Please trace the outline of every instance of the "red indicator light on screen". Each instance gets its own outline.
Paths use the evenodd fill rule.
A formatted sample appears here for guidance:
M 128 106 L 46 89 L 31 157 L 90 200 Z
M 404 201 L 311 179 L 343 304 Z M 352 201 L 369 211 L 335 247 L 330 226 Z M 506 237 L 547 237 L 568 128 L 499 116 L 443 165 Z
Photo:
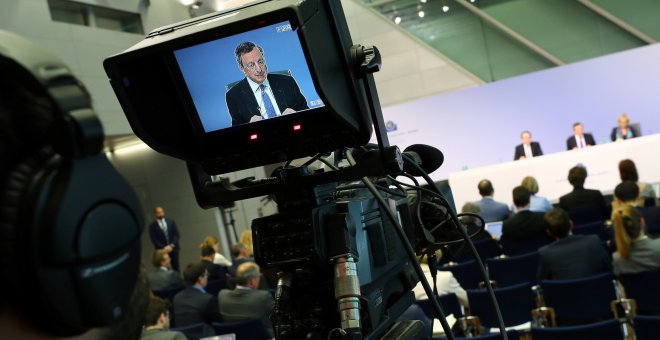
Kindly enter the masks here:
M 302 128 L 301 124 L 297 124 L 293 126 L 293 130 L 296 131 L 302 130 L 300 129 Z
M 257 134 L 253 134 L 251 135 L 250 136 L 250 140 L 256 140 L 258 139 L 258 135 Z

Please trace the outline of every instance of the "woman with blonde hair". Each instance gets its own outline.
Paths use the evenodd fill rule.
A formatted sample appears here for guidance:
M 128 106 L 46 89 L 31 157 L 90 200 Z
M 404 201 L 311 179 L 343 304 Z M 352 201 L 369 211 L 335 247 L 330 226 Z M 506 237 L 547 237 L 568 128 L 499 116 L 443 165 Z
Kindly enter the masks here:
M 652 270 L 660 267 L 660 239 L 652 239 L 647 236 L 644 231 L 645 223 L 639 211 L 633 205 L 625 205 L 612 213 L 612 220 L 617 251 L 613 254 L 613 270 L 615 275 L 626 274 L 632 274 Z
M 211 246 L 215 251 L 214 259 L 212 263 L 224 266 L 231 267 L 232 263 L 224 256 L 219 252 L 219 242 L 217 237 L 210 235 L 208 235 L 200 245 L 200 249 L 201 249 L 207 246 Z
M 242 244 L 246 247 L 249 253 L 249 257 L 254 257 L 253 246 L 252 234 L 251 230 L 245 230 L 245 231 L 241 233 L 239 241 Z
M 621 113 L 618 118 L 618 126 L 614 127 L 611 133 L 611 141 L 621 141 L 639 136 L 639 134 L 630 124 L 630 119 L 626 113 Z
M 536 195 L 539 190 L 539 186 L 537 181 L 534 177 L 530 176 L 526 176 L 522 181 L 521 186 L 526 187 L 530 192 L 530 203 L 529 210 L 537 212 L 546 212 L 552 209 L 552 205 L 546 197 Z M 512 211 L 516 212 L 516 208 L 514 204 Z

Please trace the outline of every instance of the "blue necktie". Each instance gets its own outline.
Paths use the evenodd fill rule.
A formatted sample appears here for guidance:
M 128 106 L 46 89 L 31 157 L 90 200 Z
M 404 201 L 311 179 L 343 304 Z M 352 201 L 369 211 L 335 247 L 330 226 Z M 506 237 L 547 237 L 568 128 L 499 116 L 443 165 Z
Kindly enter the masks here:
M 268 118 L 272 118 L 277 116 L 276 112 L 267 93 L 266 92 L 266 86 L 262 84 L 261 83 L 260 87 L 262 95 L 262 99 L 266 113 Z

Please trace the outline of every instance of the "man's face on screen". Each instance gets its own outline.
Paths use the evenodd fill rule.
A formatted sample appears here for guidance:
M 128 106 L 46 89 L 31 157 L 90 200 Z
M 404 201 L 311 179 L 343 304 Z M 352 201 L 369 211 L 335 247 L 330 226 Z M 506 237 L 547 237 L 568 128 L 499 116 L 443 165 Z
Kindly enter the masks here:
M 254 48 L 248 53 L 244 53 L 241 57 L 242 64 L 241 69 L 247 77 L 256 83 L 261 84 L 266 79 L 267 73 L 267 66 L 264 58 L 262 54 L 258 48 Z

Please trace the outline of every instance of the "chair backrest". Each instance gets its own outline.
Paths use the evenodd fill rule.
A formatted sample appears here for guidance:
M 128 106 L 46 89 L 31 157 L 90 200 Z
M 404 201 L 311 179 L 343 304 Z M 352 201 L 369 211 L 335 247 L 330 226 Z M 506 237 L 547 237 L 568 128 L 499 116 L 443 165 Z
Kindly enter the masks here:
M 658 339 L 658 334 L 660 334 L 660 316 L 651 316 L 637 315 L 634 320 L 634 324 L 635 332 L 637 340 L 654 340 Z
M 535 237 L 530 239 L 522 240 L 512 240 L 505 237 L 500 238 L 499 242 L 502 248 L 502 252 L 507 255 L 511 256 L 525 254 L 535 251 L 539 248 L 552 242 L 553 240 L 545 234 L 540 234 Z
M 536 327 L 531 327 L 531 335 L 533 340 L 555 340 L 559 339 L 564 340 L 580 340 L 587 339 L 610 340 L 620 340 L 624 338 L 618 321 L 613 319 L 608 320 L 577 326 L 553 327 L 540 328 Z
M 275 71 L 268 71 L 269 74 L 275 74 L 286 75 L 291 76 L 291 71 L 289 70 L 279 70 Z M 240 79 L 230 83 L 225 86 L 225 90 L 228 91 L 239 82 L 243 80 L 243 78 Z
M 215 330 L 216 335 L 231 334 L 236 334 L 236 340 L 254 340 L 269 339 L 270 337 L 261 319 L 251 319 L 246 321 L 231 322 L 213 323 L 212 326 Z
M 215 336 L 216 334 L 215 330 L 207 324 L 203 323 L 198 323 L 200 324 L 188 325 L 190 326 L 171 328 L 171 330 L 176 331 L 182 332 L 189 340 L 196 340 L 202 338 Z
M 527 282 L 521 284 L 495 289 L 494 290 L 504 322 L 507 327 L 519 325 L 531 321 L 531 311 L 534 307 L 534 296 L 531 287 L 531 283 Z M 488 292 L 484 289 L 475 290 L 469 288 L 467 291 L 471 314 L 479 317 L 483 326 L 488 327 L 498 327 L 498 322 L 488 296 Z
M 638 314 L 655 315 L 660 315 L 660 289 L 658 289 L 658 283 L 660 283 L 660 269 L 656 269 L 656 270 L 632 274 L 619 275 L 619 279 L 624 287 L 627 297 L 636 300 Z
M 499 288 L 527 282 L 535 283 L 536 279 L 539 261 L 539 253 L 535 251 L 529 253 L 515 256 L 500 258 L 492 258 L 487 260 L 487 263 L 490 279 L 496 281 Z
M 554 308 L 557 316 L 557 323 L 560 325 L 593 322 L 614 317 L 610 308 L 610 302 L 616 299 L 616 295 L 613 280 L 611 273 L 604 273 L 584 278 L 569 280 L 543 280 L 540 282 L 546 306 Z
M 485 262 L 489 258 L 497 256 L 501 254 L 501 250 L 498 244 L 494 239 L 490 238 L 482 238 L 484 239 L 473 240 L 473 243 L 478 252 L 481 259 Z M 452 256 L 452 260 L 459 263 L 467 261 L 474 259 L 473 254 L 469 248 L 466 244 L 457 255 Z
M 438 297 L 439 302 L 446 316 L 450 314 L 454 314 L 454 317 L 459 318 L 463 316 L 463 312 L 456 294 L 452 293 L 448 294 L 444 294 L 439 296 Z M 423 299 L 416 302 L 420 308 L 429 319 L 437 318 L 434 312 L 431 302 L 427 299 Z
M 443 271 L 449 271 L 453 274 L 456 279 L 464 289 L 477 288 L 480 281 L 484 281 L 477 264 L 475 260 L 471 260 L 452 266 L 443 266 L 438 268 L 438 270 Z
M 582 225 L 589 224 L 594 222 L 601 221 L 602 223 L 606 211 L 603 211 L 603 207 L 596 205 L 588 205 L 569 209 L 568 213 L 571 219 L 575 225 Z
M 591 223 L 585 224 L 575 225 L 572 230 L 573 234 L 587 234 L 585 235 L 592 234 L 597 235 L 602 241 L 606 241 L 611 240 L 611 231 L 606 228 L 604 221 L 596 221 Z
M 165 290 L 153 291 L 154 295 L 155 295 L 163 299 L 165 299 L 171 302 L 173 301 L 173 297 L 179 292 L 184 289 L 184 286 Z
M 225 289 L 227 286 L 227 280 L 225 279 L 221 279 L 219 280 L 209 281 L 206 286 L 205 289 L 206 292 L 214 296 L 217 296 L 220 290 Z
M 646 232 L 651 235 L 660 234 L 660 207 L 643 207 L 645 208 L 640 208 L 640 212 L 644 218 L 646 225 Z

